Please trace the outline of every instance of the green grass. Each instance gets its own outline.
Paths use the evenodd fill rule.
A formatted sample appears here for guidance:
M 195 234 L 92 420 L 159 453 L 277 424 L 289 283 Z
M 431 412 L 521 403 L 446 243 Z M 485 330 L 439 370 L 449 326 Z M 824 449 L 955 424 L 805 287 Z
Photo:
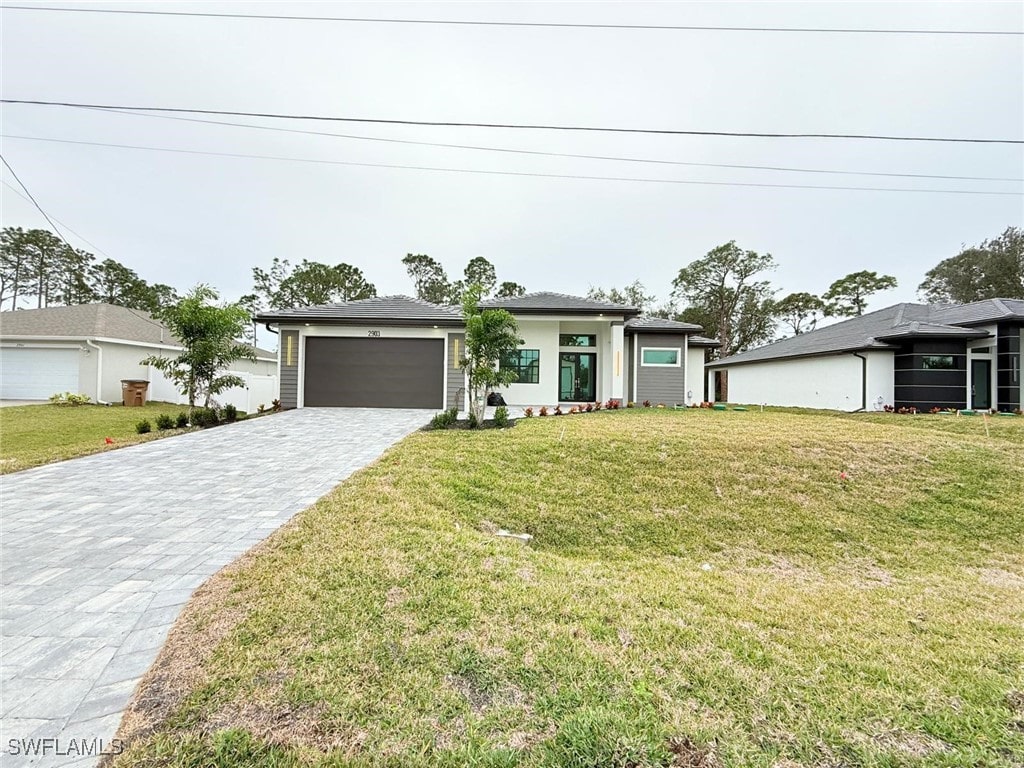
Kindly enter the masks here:
M 0 409 L 0 474 L 150 440 L 181 432 L 177 430 L 162 432 L 156 431 L 155 418 L 162 413 L 175 416 L 183 410 L 182 406 L 165 403 L 148 403 L 141 407 L 86 405 L 74 407 L 66 407 L 49 404 L 5 407 Z M 153 432 L 146 435 L 136 434 L 135 423 L 147 418 L 153 426 Z M 115 442 L 108 446 L 105 440 L 108 436 Z
M 125 766 L 734 766 L 772 768 L 803 766 L 1013 766 L 1024 760 L 1024 419 L 992 420 L 988 438 L 981 419 L 746 412 L 625 410 L 520 421 L 513 430 L 418 432 L 305 512 L 261 547 L 206 584 L 186 610 L 122 724 L 130 747 L 114 764 Z M 533 534 L 529 546 L 493 535 L 499 527 Z

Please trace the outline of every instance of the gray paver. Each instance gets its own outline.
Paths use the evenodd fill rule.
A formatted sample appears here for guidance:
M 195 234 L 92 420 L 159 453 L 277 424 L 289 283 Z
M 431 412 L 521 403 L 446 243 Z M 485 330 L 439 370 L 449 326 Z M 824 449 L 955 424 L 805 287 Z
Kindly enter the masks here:
M 433 412 L 420 410 L 303 409 L 36 468 L 0 478 L 3 512 L 0 522 L 3 603 L 0 607 L 0 728 L 3 732 L 2 765 L 94 766 L 96 757 L 47 755 L 44 759 L 10 754 L 7 739 L 38 738 L 110 740 L 134 688 L 154 659 L 184 603 L 202 582 L 410 432 L 427 423 Z

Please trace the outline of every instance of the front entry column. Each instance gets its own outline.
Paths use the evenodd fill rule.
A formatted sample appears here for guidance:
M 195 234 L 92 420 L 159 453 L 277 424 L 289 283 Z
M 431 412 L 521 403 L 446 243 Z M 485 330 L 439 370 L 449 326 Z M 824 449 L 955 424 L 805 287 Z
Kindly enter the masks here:
M 612 370 L 610 398 L 618 400 L 625 406 L 624 389 L 624 368 L 627 362 L 624 358 L 624 323 L 614 323 L 611 327 L 611 366 Z

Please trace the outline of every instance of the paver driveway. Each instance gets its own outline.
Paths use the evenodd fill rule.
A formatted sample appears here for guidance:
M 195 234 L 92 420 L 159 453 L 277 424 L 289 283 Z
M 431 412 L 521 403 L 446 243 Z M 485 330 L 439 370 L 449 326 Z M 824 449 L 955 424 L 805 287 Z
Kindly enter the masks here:
M 57 755 L 112 738 L 133 689 L 155 657 L 179 611 L 198 585 L 355 471 L 369 463 L 399 439 L 426 423 L 432 413 L 420 410 L 302 409 L 29 470 L 1 478 L 2 602 L 0 609 L 0 765 L 91 765 L 96 759 Z M 45 757 L 16 755 L 29 738 L 54 738 Z

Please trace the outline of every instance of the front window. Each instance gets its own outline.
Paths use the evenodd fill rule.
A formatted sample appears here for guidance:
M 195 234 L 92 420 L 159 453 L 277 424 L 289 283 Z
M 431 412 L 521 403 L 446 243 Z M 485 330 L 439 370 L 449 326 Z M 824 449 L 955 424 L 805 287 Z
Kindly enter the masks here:
M 922 357 L 922 368 L 929 370 L 944 370 L 955 369 L 955 360 L 953 355 L 927 355 Z
M 562 347 L 593 347 L 597 345 L 596 340 L 596 335 L 566 334 L 559 334 L 559 345 Z
M 663 366 L 678 367 L 680 364 L 680 348 L 643 348 L 641 355 L 641 364 L 644 366 Z
M 519 349 L 511 352 L 502 360 L 500 366 L 502 370 L 515 370 L 517 378 L 514 383 L 539 383 L 539 349 Z

